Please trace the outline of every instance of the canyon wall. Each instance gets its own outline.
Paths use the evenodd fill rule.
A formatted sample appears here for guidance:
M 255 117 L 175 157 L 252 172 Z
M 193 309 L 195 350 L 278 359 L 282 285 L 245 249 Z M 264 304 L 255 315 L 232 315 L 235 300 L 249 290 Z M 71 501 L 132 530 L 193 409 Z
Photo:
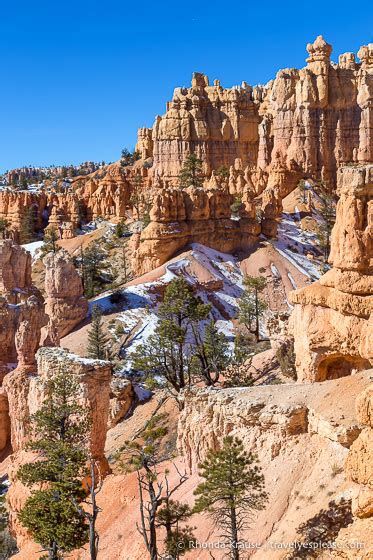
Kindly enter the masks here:
M 208 176 L 221 165 L 231 166 L 236 158 L 241 158 L 244 165 L 251 164 L 271 174 L 277 167 L 308 177 L 324 180 L 334 184 L 338 167 L 348 162 L 373 162 L 372 108 L 373 86 L 373 45 L 362 46 L 357 54 L 361 62 L 356 61 L 354 52 L 340 55 L 338 65 L 330 61 L 332 47 L 319 35 L 314 43 L 307 45 L 308 56 L 306 68 L 300 69 L 285 69 L 278 72 L 276 78 L 264 86 L 251 87 L 244 81 L 241 86 L 223 88 L 218 79 L 210 86 L 207 76 L 197 73 L 193 75 L 191 88 L 176 88 L 164 115 L 156 118 L 152 131 L 152 152 L 150 142 L 144 147 L 144 138 L 151 134 L 140 128 L 139 139 L 140 151 L 153 156 L 154 164 L 152 170 L 153 175 L 175 180 L 187 155 L 194 152 L 203 162 L 204 172 Z M 268 183 L 273 186 L 275 178 Z
M 361 523 L 360 540 L 357 531 L 351 530 L 351 537 L 366 543 L 365 556 L 338 556 L 338 558 L 368 558 L 373 549 L 371 534 L 371 491 L 371 446 L 369 440 L 371 429 L 363 426 L 368 422 L 362 417 L 371 414 L 371 371 L 336 380 L 304 385 L 289 384 L 259 387 L 227 389 L 196 389 L 186 395 L 178 426 L 178 447 L 190 472 L 194 474 L 210 449 L 219 449 L 225 436 L 229 434 L 242 440 L 246 453 L 256 453 L 265 478 L 266 489 L 270 496 L 268 507 L 263 511 L 253 512 L 250 527 L 241 535 L 244 541 L 264 544 L 318 541 L 333 541 L 349 530 L 354 516 L 359 516 Z M 288 552 L 282 548 L 264 547 L 253 556 L 261 560 L 289 558 Z M 361 485 L 358 494 L 351 486 L 351 478 Z M 347 458 L 348 481 L 344 479 L 343 469 Z M 205 540 L 213 542 L 218 538 L 210 535 Z M 354 405 L 356 397 L 360 403 L 355 412 Z M 322 558 L 334 558 L 332 552 Z M 316 533 L 309 532 L 314 526 Z M 299 558 L 309 558 L 303 554 Z
M 290 319 L 295 341 L 297 375 L 299 381 L 321 381 L 350 374 L 353 370 L 366 368 L 373 363 L 373 196 L 373 165 L 343 167 L 338 172 L 338 188 L 339 200 L 336 213 L 336 222 L 332 233 L 330 259 L 332 267 L 318 282 L 290 294 L 290 301 L 296 306 Z
M 162 189 L 156 196 L 150 212 L 150 224 L 139 234 L 135 234 L 131 241 L 134 250 L 133 255 L 133 269 L 138 274 L 148 272 L 164 263 L 182 249 L 192 242 L 197 242 L 224 252 L 235 252 L 240 249 L 247 249 L 253 247 L 260 232 L 260 226 L 255 218 L 255 207 L 253 202 L 248 200 L 244 206 L 240 220 L 231 219 L 232 213 L 230 208 L 233 198 L 225 189 L 196 189 L 191 187 L 185 190 L 177 189 Z
M 103 170 L 98 170 L 90 175 L 74 178 L 70 184 L 57 192 L 57 187 L 41 188 L 35 191 L 6 189 L 0 190 L 0 217 L 6 218 L 9 223 L 7 235 L 19 242 L 22 238 L 22 229 L 29 212 L 32 208 L 34 232 L 41 231 L 47 227 L 57 229 L 61 238 L 70 238 L 76 236 L 76 230 L 84 223 L 100 218 L 117 221 L 126 217 L 126 212 L 130 205 L 131 186 L 134 174 L 131 169 L 123 167 L 118 163 L 109 166 Z M 148 171 L 144 169 L 141 173 L 146 176 Z
M 280 209 L 279 201 L 296 187 L 300 179 L 307 178 L 324 181 L 334 188 L 338 168 L 347 163 L 373 163 L 373 134 L 371 124 L 373 117 L 373 45 L 362 46 L 358 53 L 359 63 L 353 53 L 341 54 L 337 65 L 329 59 L 333 48 L 320 36 L 311 44 L 307 45 L 308 56 L 305 68 L 280 70 L 274 79 L 264 86 L 251 87 L 244 81 L 240 87 L 224 88 L 217 79 L 211 86 L 206 75 L 194 73 L 190 88 L 176 88 L 163 116 L 157 116 L 153 128 L 139 128 L 137 150 L 141 158 L 131 166 L 124 166 L 119 162 L 99 169 L 90 174 L 74 178 L 58 192 L 53 185 L 38 192 L 4 189 L 0 190 L 0 216 L 10 221 L 10 235 L 17 240 L 27 209 L 33 208 L 35 215 L 35 228 L 40 231 L 48 225 L 59 228 L 61 237 L 72 237 L 82 221 L 89 221 L 98 217 L 117 221 L 126 218 L 132 207 L 131 198 L 134 176 L 139 173 L 143 176 L 144 193 L 152 198 L 150 191 L 176 186 L 180 171 L 187 156 L 194 152 L 202 161 L 206 181 L 220 182 L 218 169 L 224 166 L 230 171 L 226 182 L 229 192 L 242 194 L 244 189 L 253 187 L 258 196 L 267 188 L 270 192 L 266 197 L 276 199 L 278 217 Z M 239 158 L 244 171 L 237 184 L 234 165 Z M 268 221 L 263 233 L 275 234 L 275 224 Z

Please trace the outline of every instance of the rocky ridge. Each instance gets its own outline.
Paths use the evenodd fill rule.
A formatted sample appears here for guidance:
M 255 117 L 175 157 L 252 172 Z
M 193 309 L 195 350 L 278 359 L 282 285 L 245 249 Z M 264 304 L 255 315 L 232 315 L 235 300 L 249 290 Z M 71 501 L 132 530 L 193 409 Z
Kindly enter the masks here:
M 291 323 L 295 340 L 296 363 L 299 381 L 320 381 L 350 374 L 352 370 L 367 367 L 373 363 L 373 331 L 372 327 L 373 307 L 373 273 L 372 262 L 373 223 L 372 219 L 373 197 L 373 165 L 341 168 L 338 173 L 338 193 L 340 197 L 337 207 L 336 222 L 332 232 L 330 260 L 332 267 L 318 282 L 290 294 L 290 300 L 295 306 L 291 319 Z

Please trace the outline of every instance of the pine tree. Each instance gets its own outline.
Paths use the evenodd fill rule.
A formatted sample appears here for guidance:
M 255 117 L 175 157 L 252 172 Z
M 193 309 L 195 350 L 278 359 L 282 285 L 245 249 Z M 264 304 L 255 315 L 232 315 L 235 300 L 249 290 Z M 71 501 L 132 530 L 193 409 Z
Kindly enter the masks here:
M 124 235 L 128 233 L 128 227 L 125 222 L 126 221 L 122 220 L 116 224 L 114 232 L 115 236 L 119 239 L 123 237 Z
M 123 245 L 122 256 L 122 264 L 123 276 L 123 280 L 125 284 L 131 279 L 132 275 L 131 267 L 130 264 L 129 260 L 127 256 L 127 249 L 126 245 Z
M 243 530 L 249 526 L 253 511 L 263 509 L 268 496 L 264 490 L 264 478 L 258 465 L 256 457 L 251 453 L 247 453 L 239 439 L 228 436 L 223 441 L 221 450 L 209 452 L 204 462 L 199 465 L 199 474 L 205 480 L 196 487 L 195 493 L 196 497 L 195 512 L 207 511 L 221 531 L 222 538 L 226 539 L 230 549 L 230 560 L 239 560 L 240 535 Z
M 103 328 L 101 308 L 97 305 L 94 305 L 92 311 L 92 318 L 91 327 L 88 333 L 87 357 L 100 360 L 105 360 L 110 359 L 109 338 L 104 332 Z
M 222 177 L 224 180 L 229 178 L 230 172 L 229 168 L 227 166 L 223 165 L 216 170 L 216 175 Z
M 2 217 L 0 217 L 0 235 L 2 239 L 6 239 L 7 237 L 10 224 L 10 222 L 6 219 Z
M 193 512 L 189 506 L 178 501 L 170 498 L 168 489 L 166 489 L 166 493 L 162 507 L 157 513 L 156 518 L 156 527 L 164 527 L 166 532 L 165 545 L 165 551 L 170 559 L 177 559 L 185 554 L 192 546 L 195 541 L 193 533 L 193 528 L 189 526 L 180 527 L 180 523 L 187 521 Z
M 107 255 L 104 250 L 100 247 L 98 243 L 94 242 L 86 250 L 81 252 L 82 264 L 82 269 L 84 269 L 84 284 L 85 294 L 88 298 L 94 296 L 107 281 L 104 275 L 109 267 L 109 263 L 106 259 Z
M 193 365 L 192 368 L 193 374 L 204 381 L 207 386 L 213 386 L 219 379 L 220 373 L 227 367 L 230 362 L 230 357 L 229 344 L 227 338 L 223 333 L 219 332 L 213 320 L 211 320 L 203 331 L 200 327 L 199 323 L 192 323 L 192 329 L 194 337 L 193 357 L 192 361 Z
M 21 243 L 28 243 L 33 241 L 35 237 L 36 218 L 35 209 L 33 206 L 27 208 L 21 220 L 20 231 L 20 237 Z
M 19 468 L 17 476 L 25 485 L 31 488 L 31 493 L 19 515 L 20 522 L 29 530 L 33 537 L 48 553 L 50 560 L 58 560 L 64 553 L 83 546 L 88 540 L 88 526 L 73 502 L 79 503 L 84 497 L 82 480 L 86 474 L 87 446 L 90 422 L 87 411 L 78 401 L 80 394 L 80 388 L 78 383 L 70 372 L 61 370 L 56 376 L 48 380 L 45 387 L 45 399 L 41 407 L 31 418 L 33 438 L 27 448 L 37 454 L 37 458 L 31 463 L 24 464 Z
M 244 291 L 238 301 L 239 308 L 238 317 L 239 322 L 245 326 L 249 333 L 255 334 L 256 340 L 260 341 L 260 319 L 269 305 L 258 296 L 264 291 L 266 284 L 266 279 L 262 276 L 255 277 L 247 276 L 244 280 Z M 254 329 L 251 327 L 254 321 Z
M 203 179 L 204 177 L 202 171 L 202 161 L 193 154 L 189 154 L 186 158 L 183 165 L 179 175 L 179 185 L 182 190 L 191 186 L 195 188 L 199 188 L 203 186 Z
M 125 149 L 122 149 L 120 162 L 122 167 L 133 165 L 135 161 L 136 161 L 140 158 L 140 154 L 135 150 L 131 153 L 127 148 L 123 148 Z
M 6 507 L 6 494 L 8 487 L 4 484 L 0 482 L 0 559 L 3 560 L 7 559 L 11 556 L 17 552 L 17 546 L 16 542 L 9 532 L 8 523 L 8 513 Z
M 43 256 L 51 252 L 55 254 L 61 249 L 57 243 L 60 239 L 59 231 L 55 228 L 50 228 L 45 231 L 43 243 L 41 250 Z
M 306 182 L 303 178 L 299 183 L 298 186 L 301 197 L 301 200 L 303 204 L 306 204 L 307 200 L 307 187 Z
M 134 368 L 147 374 L 150 381 L 154 381 L 159 377 L 163 378 L 174 395 L 177 395 L 180 391 L 191 383 L 191 343 L 193 349 L 197 344 L 188 340 L 188 333 L 191 329 L 193 323 L 197 324 L 207 318 L 212 306 L 203 303 L 195 294 L 193 289 L 184 278 L 180 277 L 170 282 L 166 288 L 163 300 L 158 309 L 159 321 L 154 333 L 132 354 Z
M 335 223 L 336 215 L 336 202 L 334 196 L 328 192 L 323 188 L 319 187 L 318 194 L 321 201 L 321 208 L 320 212 L 322 220 L 319 224 L 317 231 L 317 237 L 319 246 L 322 251 L 324 262 L 327 263 L 330 251 L 331 233 Z

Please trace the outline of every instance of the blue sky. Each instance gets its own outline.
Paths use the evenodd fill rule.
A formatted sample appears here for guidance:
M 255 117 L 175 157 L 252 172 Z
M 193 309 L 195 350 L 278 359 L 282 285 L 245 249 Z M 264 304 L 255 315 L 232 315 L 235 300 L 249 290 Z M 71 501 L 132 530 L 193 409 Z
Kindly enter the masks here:
M 189 85 L 192 71 L 207 73 L 211 81 L 217 77 L 225 87 L 238 84 L 244 80 L 252 84 L 265 82 L 274 77 L 277 70 L 284 67 L 303 67 L 306 56 L 305 45 L 321 33 L 333 46 L 332 59 L 336 60 L 341 52 L 357 51 L 360 45 L 373 41 L 373 11 L 371 1 L 361 0 L 355 3 L 340 1 L 245 1 L 183 2 L 179 0 L 130 2 L 113 0 L 99 1 L 33 1 L 1 0 L 0 65 L 0 171 L 22 165 L 76 164 L 86 160 L 111 161 L 118 159 L 122 147 L 134 148 L 137 127 L 152 125 L 156 114 L 162 114 L 174 88 Z

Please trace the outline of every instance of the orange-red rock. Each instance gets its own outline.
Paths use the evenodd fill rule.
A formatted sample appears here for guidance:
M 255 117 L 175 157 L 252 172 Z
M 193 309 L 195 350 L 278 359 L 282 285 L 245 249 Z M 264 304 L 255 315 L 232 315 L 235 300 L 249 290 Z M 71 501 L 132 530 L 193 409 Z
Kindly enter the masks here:
M 338 193 L 340 197 L 337 207 L 336 221 L 332 234 L 330 259 L 333 269 L 312 285 L 291 293 L 290 300 L 296 305 L 291 317 L 291 323 L 295 339 L 296 364 L 299 381 L 320 381 L 350 374 L 352 370 L 367 368 L 373 361 L 373 279 L 371 263 L 373 256 L 373 218 L 372 214 L 373 194 L 373 165 L 340 168 L 338 175 Z
M 79 323 L 85 318 L 88 310 L 88 303 L 83 294 L 83 288 L 81 279 L 70 258 L 67 252 L 60 250 L 58 252 L 48 254 L 43 260 L 45 267 L 45 283 L 46 301 L 45 310 L 49 317 L 46 336 L 53 344 L 58 345 L 61 338 L 70 332 Z

